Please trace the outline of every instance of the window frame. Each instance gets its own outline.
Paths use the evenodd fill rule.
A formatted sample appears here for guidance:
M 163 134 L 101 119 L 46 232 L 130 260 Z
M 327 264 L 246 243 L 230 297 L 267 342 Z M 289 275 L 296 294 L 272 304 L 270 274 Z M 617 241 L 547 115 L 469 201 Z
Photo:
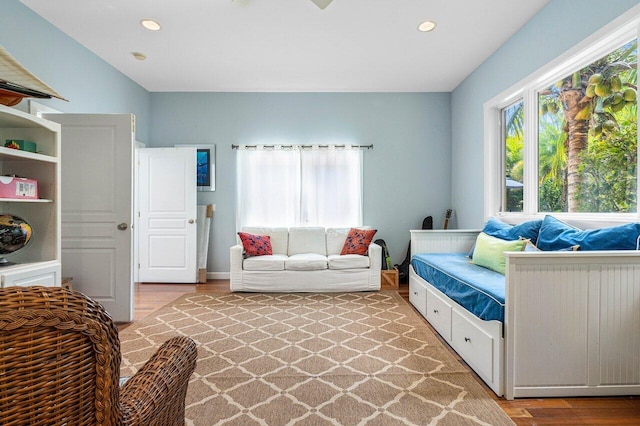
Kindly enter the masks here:
M 549 63 L 485 103 L 483 107 L 484 121 L 484 218 L 498 216 L 515 223 L 542 217 L 552 212 L 538 212 L 538 91 L 549 86 L 569 74 L 588 65 L 635 38 L 639 38 L 640 14 L 634 9 L 624 14 Z M 523 178 L 523 212 L 503 212 L 505 152 L 502 123 L 502 110 L 520 101 L 523 102 L 524 117 Z M 640 167 L 638 167 L 637 179 L 638 197 L 637 211 L 633 213 L 575 213 L 555 212 L 551 214 L 561 219 L 601 226 L 636 221 L 640 216 Z M 637 136 L 640 142 L 640 130 Z

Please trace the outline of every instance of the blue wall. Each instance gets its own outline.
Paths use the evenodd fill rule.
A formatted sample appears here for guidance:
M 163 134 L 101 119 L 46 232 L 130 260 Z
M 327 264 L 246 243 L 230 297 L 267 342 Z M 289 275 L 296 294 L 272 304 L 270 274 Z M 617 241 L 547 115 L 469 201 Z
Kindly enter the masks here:
M 452 204 L 457 213 L 459 226 L 463 228 L 481 227 L 483 222 L 483 143 L 483 104 L 554 59 L 626 11 L 640 2 L 636 0 L 553 0 L 457 87 L 452 93 L 452 165 L 451 170 Z
M 37 101 L 64 112 L 73 113 L 135 113 L 137 124 L 136 134 L 138 139 L 144 142 L 148 140 L 150 101 L 150 95 L 147 91 L 22 4 L 17 0 L 3 0 L 0 21 L 0 44 L 25 67 L 71 102 L 65 102 L 58 99 Z M 28 112 L 28 101 L 24 100 L 16 107 Z
M 460 227 L 479 227 L 483 221 L 483 103 L 546 64 L 625 11 L 638 4 L 640 0 L 553 0 L 451 93 L 150 93 L 41 18 L 17 0 L 3 0 L 0 43 L 25 66 L 72 102 L 54 100 L 41 102 L 64 112 L 131 112 L 137 116 L 137 138 L 151 146 L 172 146 L 176 144 L 212 143 L 217 145 L 216 192 L 199 194 L 199 203 L 216 203 L 208 270 L 218 272 L 228 271 L 228 249 L 235 241 L 235 157 L 230 144 L 310 142 L 329 143 L 336 141 L 375 145 L 364 153 L 365 170 L 364 223 L 379 229 L 377 237 L 387 240 L 395 263 L 403 260 L 409 237 L 408 229 L 419 228 L 425 215 L 434 215 L 437 227 L 442 227 L 445 208 L 454 207 Z M 17 107 L 27 110 L 24 102 Z
M 130 112 L 137 116 L 137 138 L 151 146 L 170 146 L 181 143 L 212 143 L 217 145 L 216 192 L 199 194 L 199 203 L 216 203 L 208 269 L 217 272 L 228 271 L 228 249 L 235 241 L 235 157 L 230 144 L 268 142 L 314 142 L 318 143 L 345 142 L 374 145 L 374 149 L 364 151 L 364 223 L 376 227 L 379 231 L 376 237 L 387 240 L 394 262 L 399 263 L 404 259 L 409 239 L 409 229 L 419 228 L 425 215 L 434 215 L 437 226 L 442 226 L 444 212 L 450 205 L 450 93 L 383 93 L 150 93 L 47 22 L 17 0 L 4 0 L 2 15 L 12 19 L 3 19 L 0 28 L 0 42 L 17 60 L 70 101 L 44 100 L 39 102 L 65 112 L 107 113 Z M 29 107 L 24 100 L 17 108 L 25 110 Z
M 229 270 L 229 247 L 235 243 L 235 152 L 231 148 L 231 144 L 282 143 L 331 143 L 374 144 L 374 149 L 364 151 L 364 224 L 378 228 L 377 238 L 385 238 L 395 263 L 399 263 L 404 259 L 409 239 L 409 229 L 419 229 L 425 216 L 433 214 L 437 226 L 442 226 L 444 212 L 450 202 L 450 93 L 388 93 L 384 94 L 362 93 L 152 93 L 151 98 L 151 125 L 150 138 L 153 146 L 172 146 L 176 144 L 216 144 L 216 192 L 199 193 L 199 204 L 216 204 L 213 222 L 212 245 L 210 249 L 208 270 L 217 272 Z

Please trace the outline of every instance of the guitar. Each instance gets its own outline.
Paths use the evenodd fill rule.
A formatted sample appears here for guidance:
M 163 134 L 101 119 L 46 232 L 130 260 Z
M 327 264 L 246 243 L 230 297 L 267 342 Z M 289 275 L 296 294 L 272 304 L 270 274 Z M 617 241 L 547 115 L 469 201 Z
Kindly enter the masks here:
M 446 210 L 444 226 L 443 230 L 444 229 L 448 229 L 449 221 L 451 217 L 452 213 L 452 209 L 448 209 Z

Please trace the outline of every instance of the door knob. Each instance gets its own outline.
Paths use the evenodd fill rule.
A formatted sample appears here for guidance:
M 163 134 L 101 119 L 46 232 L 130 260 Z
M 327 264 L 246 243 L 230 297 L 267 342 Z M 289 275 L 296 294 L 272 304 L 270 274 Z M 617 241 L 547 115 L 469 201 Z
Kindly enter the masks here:
M 117 229 L 123 231 L 127 229 L 128 227 L 129 226 L 125 223 L 121 223 L 117 225 Z
M 194 223 L 194 219 L 189 219 L 188 222 L 189 224 L 193 224 Z

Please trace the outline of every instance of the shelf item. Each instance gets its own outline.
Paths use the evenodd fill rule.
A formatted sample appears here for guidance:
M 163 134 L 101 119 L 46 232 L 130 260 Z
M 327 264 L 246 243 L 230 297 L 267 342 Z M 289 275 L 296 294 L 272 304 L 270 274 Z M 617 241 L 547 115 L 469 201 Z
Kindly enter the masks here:
M 17 105 L 24 97 L 31 97 L 49 99 L 53 97 L 63 100 L 66 100 L 53 89 L 33 74 L 19 62 L 0 44 L 0 73 L 4 77 L 0 81 L 0 104 L 10 106 Z
M 16 149 L 25 151 L 30 152 L 37 152 L 37 146 L 35 142 L 25 140 L 15 139 L 7 139 L 4 146 L 11 149 Z
M 12 254 L 20 250 L 24 249 L 31 239 L 33 233 L 31 225 L 26 221 L 20 217 L 9 214 L 0 214 L 0 256 Z M 0 267 L 11 264 L 5 257 L 0 257 Z
M 38 199 L 38 182 L 32 179 L 9 176 L 0 176 L 0 198 L 29 199 Z

